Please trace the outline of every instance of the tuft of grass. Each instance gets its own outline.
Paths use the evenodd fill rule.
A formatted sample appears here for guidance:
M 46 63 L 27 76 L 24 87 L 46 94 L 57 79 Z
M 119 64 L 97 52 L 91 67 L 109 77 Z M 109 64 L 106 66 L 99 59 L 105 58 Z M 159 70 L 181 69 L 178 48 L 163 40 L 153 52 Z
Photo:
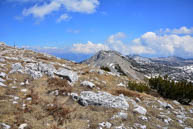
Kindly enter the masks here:
M 123 94 L 124 96 L 133 97 L 137 97 L 141 98 L 141 94 L 134 91 L 128 90 L 130 89 L 123 88 L 119 88 L 117 89 L 112 89 L 110 92 L 114 95 L 118 95 Z

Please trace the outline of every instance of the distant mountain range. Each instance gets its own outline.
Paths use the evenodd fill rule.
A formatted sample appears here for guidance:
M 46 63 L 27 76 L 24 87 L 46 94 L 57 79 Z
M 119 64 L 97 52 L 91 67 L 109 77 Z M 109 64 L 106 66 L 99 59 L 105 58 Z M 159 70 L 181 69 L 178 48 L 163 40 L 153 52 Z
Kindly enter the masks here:
M 162 76 L 167 75 L 172 79 L 177 81 L 179 80 L 183 80 L 192 81 L 193 83 L 193 59 L 185 59 L 180 57 L 172 56 L 168 57 L 150 58 L 144 57 L 137 55 L 130 55 L 124 56 L 119 53 L 115 51 L 100 51 L 93 56 L 89 59 L 82 62 L 88 64 L 100 67 L 108 67 L 111 71 L 112 72 L 117 74 L 117 73 L 121 74 L 120 71 L 125 74 L 134 79 L 135 79 L 139 80 L 143 78 L 142 76 L 144 76 L 148 78 L 157 76 L 161 75 Z M 120 68 L 119 69 L 119 70 L 116 69 Z

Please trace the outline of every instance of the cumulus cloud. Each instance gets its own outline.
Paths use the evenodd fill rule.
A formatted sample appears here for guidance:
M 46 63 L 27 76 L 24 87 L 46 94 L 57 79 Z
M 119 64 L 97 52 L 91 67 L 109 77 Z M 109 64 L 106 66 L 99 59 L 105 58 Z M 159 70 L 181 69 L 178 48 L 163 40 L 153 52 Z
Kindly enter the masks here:
M 25 16 L 32 15 L 37 18 L 45 18 L 43 17 L 55 11 L 57 11 L 63 8 L 65 8 L 68 12 L 72 12 L 87 13 L 87 14 L 94 13 L 99 4 L 99 1 L 97 0 L 52 0 L 52 1 L 42 4 L 44 5 L 39 5 L 37 4 L 32 7 L 28 8 L 23 10 L 23 15 Z
M 64 13 L 66 14 L 61 15 L 57 20 L 58 23 L 62 21 L 68 21 L 72 18 L 69 16 L 67 15 L 69 14 Z
M 81 43 L 73 44 L 71 48 L 67 50 L 70 51 L 68 52 L 87 54 L 93 54 L 101 50 L 115 50 L 120 52 L 125 55 L 130 54 L 149 54 L 150 56 L 154 55 L 155 56 L 172 56 L 172 55 L 184 57 L 193 57 L 193 37 L 190 35 L 172 34 L 168 34 L 160 35 L 159 33 L 153 32 L 147 32 L 141 35 L 141 36 L 130 41 L 125 41 L 126 36 L 127 35 L 122 32 L 118 32 L 118 33 L 108 36 L 106 41 L 103 42 L 105 43 L 94 43 L 90 41 L 87 42 L 89 43 Z M 59 48 L 55 48 L 53 49 L 49 49 L 49 51 L 52 50 L 58 51 L 61 49 Z
M 164 30 L 162 28 L 160 31 L 161 33 L 165 33 L 178 34 L 193 34 L 193 27 L 189 28 L 188 28 L 184 26 L 181 27 L 177 29 L 178 28 L 172 29 L 170 29 L 168 28 Z
M 96 44 L 91 42 L 92 41 L 87 41 L 89 42 L 85 44 L 81 43 L 73 44 L 71 50 L 71 52 L 77 53 L 88 54 L 93 54 L 101 50 L 109 50 L 108 46 L 105 45 L 100 43 Z
M 123 32 L 119 32 L 117 33 L 112 35 L 108 37 L 107 42 L 106 40 L 107 47 L 108 45 L 110 49 L 121 52 L 127 54 L 128 54 L 129 50 L 128 46 L 127 46 L 123 43 L 122 38 L 123 40 L 126 36 Z
M 139 45 L 143 46 L 147 51 L 148 49 L 154 51 L 155 53 L 155 54 L 164 56 L 171 55 L 176 55 L 180 56 L 179 53 L 180 51 L 182 56 L 187 54 L 189 55 L 193 55 L 193 37 L 192 37 L 189 35 L 180 36 L 178 35 L 173 34 L 165 35 L 162 36 L 157 34 L 153 32 L 148 32 L 142 35 L 142 36 L 138 38 L 133 40 L 133 43 L 135 43 L 137 47 Z M 134 46 L 135 48 L 135 45 Z
M 23 13 L 24 16 L 32 15 L 37 18 L 44 18 L 44 16 L 45 16 L 51 13 L 51 12 L 59 10 L 59 9 L 61 6 L 61 4 L 57 3 L 59 2 L 53 1 L 52 2 L 48 4 L 44 4 L 41 6 L 35 5 L 32 7 L 28 9 L 24 9 L 22 13 Z

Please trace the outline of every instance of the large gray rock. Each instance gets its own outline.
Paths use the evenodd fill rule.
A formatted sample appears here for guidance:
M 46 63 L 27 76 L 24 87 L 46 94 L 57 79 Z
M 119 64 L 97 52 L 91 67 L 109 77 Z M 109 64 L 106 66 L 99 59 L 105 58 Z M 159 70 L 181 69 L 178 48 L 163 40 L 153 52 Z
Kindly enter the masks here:
M 90 105 L 103 106 L 109 108 L 117 108 L 127 110 L 129 107 L 129 105 L 125 99 L 123 95 L 115 96 L 112 95 L 106 92 L 100 92 L 96 93 L 91 91 L 82 91 L 78 97 L 79 101 L 78 99 L 79 104 L 83 105 L 84 106 Z M 77 96 L 76 97 L 77 99 Z
M 22 63 L 14 63 L 16 64 L 12 64 L 12 70 L 8 73 L 13 73 L 17 72 L 24 73 L 24 67 L 20 64 Z
M 140 106 L 138 106 L 138 107 L 133 110 L 133 111 L 138 113 L 144 115 L 148 112 L 147 111 L 144 107 Z
M 61 68 L 56 72 L 55 73 L 55 74 L 61 77 L 65 78 L 71 82 L 73 83 L 74 82 L 78 80 L 78 76 L 76 72 L 63 68 Z

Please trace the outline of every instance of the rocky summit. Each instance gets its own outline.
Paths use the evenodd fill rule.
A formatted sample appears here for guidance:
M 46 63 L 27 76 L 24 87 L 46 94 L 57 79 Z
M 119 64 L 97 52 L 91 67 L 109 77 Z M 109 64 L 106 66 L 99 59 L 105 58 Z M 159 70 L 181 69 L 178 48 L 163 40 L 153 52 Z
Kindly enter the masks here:
M 142 93 L 135 91 L 129 90 L 128 83 L 132 80 L 143 81 L 144 75 L 137 71 L 130 61 L 129 63 L 127 58 L 116 52 L 101 51 L 85 63 L 81 63 L 79 64 L 42 53 L 38 53 L 30 50 L 16 48 L 8 46 L 4 43 L 0 43 L 0 129 L 109 129 L 161 129 L 193 129 L 193 105 L 181 105 L 178 101 L 165 99 L 157 95 Z M 149 60 L 145 61 L 149 63 Z

